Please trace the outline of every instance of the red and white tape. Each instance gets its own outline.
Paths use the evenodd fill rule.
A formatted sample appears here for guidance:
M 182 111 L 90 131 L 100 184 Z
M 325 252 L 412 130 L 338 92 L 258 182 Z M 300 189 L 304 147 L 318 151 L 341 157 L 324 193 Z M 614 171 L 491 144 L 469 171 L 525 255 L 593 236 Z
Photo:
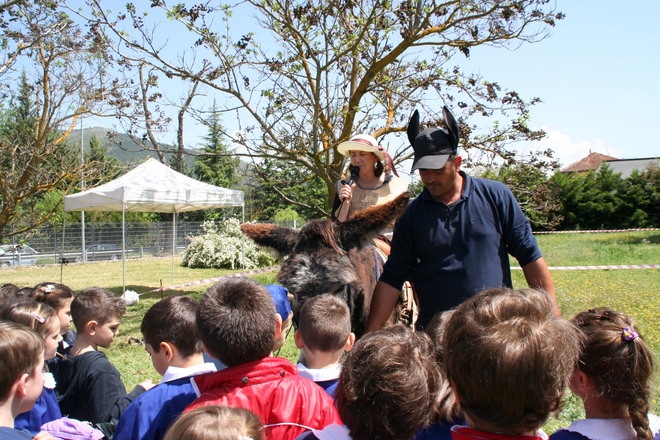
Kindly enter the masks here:
M 605 270 L 628 269 L 660 269 L 660 264 L 636 264 L 632 265 L 606 265 L 584 266 L 553 266 L 549 267 L 549 270 L 562 271 L 589 270 Z M 519 270 L 522 268 L 517 266 L 510 269 Z
M 614 229 L 592 230 L 577 230 L 555 231 L 539 231 L 533 232 L 534 235 L 547 234 L 559 234 L 582 233 L 606 233 L 623 232 L 646 231 L 656 231 L 660 230 L 660 228 L 631 228 L 629 229 Z
M 145 293 L 161 291 L 178 290 L 187 287 L 195 286 L 214 283 L 219 281 L 225 278 L 238 277 L 243 277 L 268 272 L 279 269 L 280 266 L 273 266 L 266 268 L 256 269 L 244 272 L 216 277 L 193 281 L 181 284 L 159 288 L 153 289 Z
M 271 266 L 271 267 L 252 270 L 239 273 L 193 281 L 176 285 L 153 289 L 143 293 L 140 296 L 151 292 L 177 290 L 188 287 L 209 284 L 217 282 L 225 278 L 238 277 L 243 277 L 277 270 L 281 266 Z M 631 265 L 605 265 L 583 266 L 551 266 L 548 270 L 555 271 L 566 271 L 589 270 L 612 270 L 645 269 L 660 269 L 660 264 L 635 264 Z M 521 270 L 520 266 L 513 266 L 511 270 Z

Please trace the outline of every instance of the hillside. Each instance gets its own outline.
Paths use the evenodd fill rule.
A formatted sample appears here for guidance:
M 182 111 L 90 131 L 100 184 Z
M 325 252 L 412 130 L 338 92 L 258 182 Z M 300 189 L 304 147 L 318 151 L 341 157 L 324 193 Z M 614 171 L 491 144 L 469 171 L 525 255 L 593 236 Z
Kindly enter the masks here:
M 117 158 L 121 163 L 130 164 L 138 164 L 150 157 L 158 159 L 156 152 L 142 150 L 128 135 L 121 133 L 117 133 L 111 141 L 108 135 L 109 128 L 101 127 L 91 127 L 83 130 L 83 141 L 87 152 L 89 149 L 89 142 L 93 135 L 99 140 L 101 144 L 107 147 L 109 155 Z M 198 152 L 197 150 L 187 149 L 186 154 L 184 158 L 185 166 L 190 170 L 194 169 L 195 163 L 195 156 Z M 80 144 L 81 136 L 80 130 L 73 130 L 67 139 L 68 144 L 79 148 Z M 239 166 L 240 174 L 246 176 L 250 174 L 247 170 L 252 166 L 241 159 Z M 162 151 L 171 151 L 175 148 L 173 145 L 161 144 Z M 165 156 L 169 159 L 173 154 L 165 152 Z M 240 182 L 241 186 L 246 184 L 245 178 Z
M 128 135 L 121 133 L 116 133 L 114 139 L 110 140 L 108 133 L 110 129 L 103 127 L 92 127 L 83 129 L 83 141 L 85 145 L 85 149 L 89 151 L 89 142 L 93 135 L 99 140 L 101 144 L 106 146 L 108 150 L 108 154 L 116 158 L 123 163 L 139 163 L 149 157 L 158 158 L 155 152 L 142 150 Z M 79 130 L 73 130 L 67 139 L 68 144 L 74 146 L 80 146 L 81 136 L 81 131 Z M 187 150 L 186 159 L 186 164 L 190 166 L 194 165 L 194 150 Z M 173 145 L 161 144 L 161 148 L 165 151 L 170 151 L 175 148 Z M 172 154 L 164 154 L 169 158 Z

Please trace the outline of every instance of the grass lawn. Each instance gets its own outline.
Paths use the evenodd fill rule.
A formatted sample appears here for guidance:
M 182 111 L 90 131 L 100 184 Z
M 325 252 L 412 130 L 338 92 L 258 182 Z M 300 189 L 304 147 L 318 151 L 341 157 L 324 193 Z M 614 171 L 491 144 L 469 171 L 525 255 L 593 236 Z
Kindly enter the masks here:
M 570 318 L 579 311 L 598 306 L 609 306 L 635 317 L 642 334 L 653 349 L 658 363 L 660 350 L 660 270 L 654 269 L 635 270 L 608 270 L 552 271 L 562 316 Z M 149 357 L 141 345 L 128 343 L 131 337 L 140 338 L 140 322 L 145 311 L 161 297 L 158 288 L 241 272 L 240 270 L 188 269 L 172 263 L 170 258 L 158 259 L 132 260 L 126 261 L 125 274 L 127 288 L 143 294 L 139 303 L 129 307 L 120 327 L 120 334 L 106 353 L 119 370 L 128 389 L 147 378 L 158 382 L 160 378 L 151 365 Z M 622 233 L 595 233 L 541 235 L 537 237 L 549 266 L 660 264 L 660 231 L 633 231 Z M 0 283 L 12 283 L 22 286 L 32 286 L 44 281 L 63 282 L 75 290 L 97 285 L 109 288 L 118 294 L 122 292 L 122 262 L 99 262 L 64 266 L 24 267 L 0 271 Z M 546 427 L 547 432 L 553 432 L 555 428 L 566 425 L 569 419 L 580 416 L 581 403 L 572 396 L 558 420 L 551 420 Z M 183 294 L 199 299 L 210 284 L 188 286 L 175 291 L 163 291 L 162 295 Z M 280 354 L 293 361 L 297 360 L 298 352 L 290 336 Z M 660 413 L 660 386 L 655 385 L 651 412 Z M 276 271 L 252 276 L 263 283 L 276 282 Z M 513 269 L 514 287 L 525 287 L 522 271 Z

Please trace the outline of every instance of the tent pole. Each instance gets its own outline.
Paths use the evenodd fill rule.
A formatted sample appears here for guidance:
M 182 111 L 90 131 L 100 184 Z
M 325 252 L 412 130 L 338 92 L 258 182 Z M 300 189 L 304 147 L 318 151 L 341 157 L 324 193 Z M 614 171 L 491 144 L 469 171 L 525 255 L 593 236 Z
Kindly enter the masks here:
M 245 249 L 246 237 L 243 235 L 241 243 L 241 248 L 242 256 L 241 260 L 242 264 L 242 268 L 245 269 L 245 262 L 246 258 L 245 253 Z M 245 216 L 244 201 L 241 206 L 242 210 L 242 223 L 245 223 Z
M 125 204 L 122 204 L 122 270 L 123 288 L 123 292 L 127 291 L 126 290 L 125 264 L 126 251 L 125 238 Z
M 174 285 L 174 264 L 176 248 L 176 217 L 177 213 L 173 211 L 173 231 L 172 246 L 171 277 L 171 285 Z
M 60 284 L 63 284 L 63 277 L 64 255 L 64 237 L 66 229 L 66 212 L 64 212 L 63 219 L 62 235 L 61 240 L 61 246 L 60 267 Z

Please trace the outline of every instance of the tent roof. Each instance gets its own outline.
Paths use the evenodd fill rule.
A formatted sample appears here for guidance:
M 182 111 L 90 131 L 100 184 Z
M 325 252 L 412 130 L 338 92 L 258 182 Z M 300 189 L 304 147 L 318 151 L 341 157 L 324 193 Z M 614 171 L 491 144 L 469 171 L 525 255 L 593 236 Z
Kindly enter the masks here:
M 64 211 L 104 211 L 149 212 L 183 212 L 216 208 L 244 206 L 244 195 L 242 191 L 222 188 L 198 181 L 175 171 L 155 159 L 151 158 L 130 171 L 114 180 L 94 188 L 64 197 Z

